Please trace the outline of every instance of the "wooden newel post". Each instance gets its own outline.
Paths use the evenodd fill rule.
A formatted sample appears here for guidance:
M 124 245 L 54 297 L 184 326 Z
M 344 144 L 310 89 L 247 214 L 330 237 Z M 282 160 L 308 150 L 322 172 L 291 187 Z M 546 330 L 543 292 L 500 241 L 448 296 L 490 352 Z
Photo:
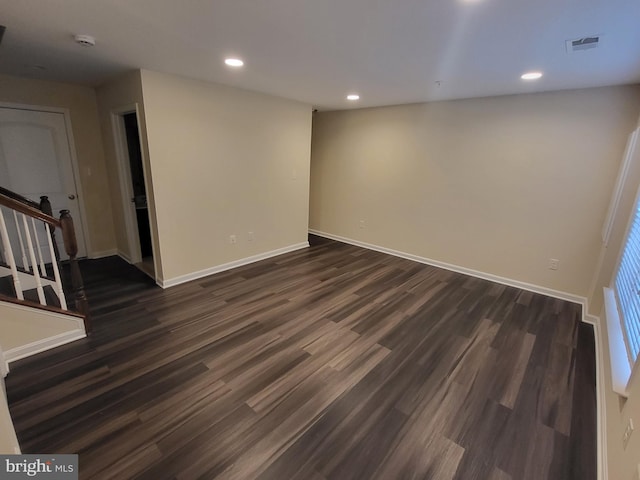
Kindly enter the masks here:
M 40 196 L 40 210 L 44 213 L 50 216 L 53 216 L 52 207 L 50 202 L 47 196 Z M 57 244 L 55 240 L 55 228 L 52 224 L 50 227 L 51 237 L 53 247 L 55 255 L 56 256 L 55 261 L 59 262 L 60 258 L 59 252 Z M 52 263 L 54 260 L 52 258 Z
M 78 252 L 77 242 L 74 227 L 73 220 L 70 214 L 69 210 L 61 210 L 61 214 L 60 218 L 62 234 L 66 253 L 69 257 L 71 276 L 71 280 L 75 301 L 75 306 L 77 311 L 85 316 L 85 329 L 88 335 L 91 330 L 91 323 L 89 313 L 88 303 L 84 289 L 83 281 L 76 256 Z

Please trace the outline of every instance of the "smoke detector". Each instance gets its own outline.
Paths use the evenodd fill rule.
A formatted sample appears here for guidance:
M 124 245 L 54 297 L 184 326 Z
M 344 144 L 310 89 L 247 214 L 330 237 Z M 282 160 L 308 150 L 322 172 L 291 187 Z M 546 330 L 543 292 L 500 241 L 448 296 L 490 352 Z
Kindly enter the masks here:
M 566 41 L 566 47 L 567 53 L 571 53 L 590 50 L 594 49 L 600 46 L 602 40 L 601 35 L 593 35 L 589 36 L 580 38 Z
M 95 46 L 95 38 L 89 35 L 85 35 L 79 34 L 74 36 L 74 38 L 75 42 L 83 46 L 89 47 L 94 46 Z

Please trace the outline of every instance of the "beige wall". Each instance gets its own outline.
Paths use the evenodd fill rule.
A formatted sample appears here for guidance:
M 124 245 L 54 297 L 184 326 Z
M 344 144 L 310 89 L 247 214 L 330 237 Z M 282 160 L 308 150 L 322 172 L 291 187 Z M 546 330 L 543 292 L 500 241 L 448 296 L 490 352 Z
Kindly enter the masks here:
M 322 113 L 314 118 L 312 153 L 310 228 L 317 230 L 568 293 L 586 296 L 596 265 L 601 242 L 600 232 L 628 133 L 635 127 L 640 101 L 640 87 L 614 87 Z M 557 272 L 547 268 L 550 257 L 561 260 Z M 365 228 L 358 228 L 361 220 L 365 220 Z
M 81 333 L 83 330 L 82 321 L 75 317 L 30 308 L 5 302 L 0 302 L 0 346 L 4 352 L 5 357 L 9 359 L 15 357 L 12 351 L 33 343 L 42 341 L 58 335 L 65 334 Z
M 151 173 L 155 197 L 159 246 L 162 257 L 162 278 L 166 281 L 255 255 L 307 241 L 309 174 L 311 126 L 311 106 L 266 95 L 143 70 L 142 81 Z M 228 243 L 231 234 L 237 235 L 237 244 Z M 248 241 L 248 232 L 254 232 L 254 241 Z
M 0 74 L 0 102 L 62 108 L 69 109 L 80 176 L 81 188 L 79 192 L 85 206 L 87 218 L 87 250 L 89 255 L 98 255 L 114 250 L 115 243 L 110 197 L 106 180 L 106 171 L 98 115 L 95 91 L 91 88 L 75 85 L 13 77 Z

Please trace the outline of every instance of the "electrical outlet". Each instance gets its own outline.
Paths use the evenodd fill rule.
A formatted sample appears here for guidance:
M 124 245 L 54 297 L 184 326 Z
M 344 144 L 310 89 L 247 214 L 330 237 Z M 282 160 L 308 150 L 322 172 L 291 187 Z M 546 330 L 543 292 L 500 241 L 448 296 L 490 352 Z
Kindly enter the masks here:
M 558 270 L 560 260 L 558 259 L 550 258 L 549 260 L 548 267 L 549 269 L 554 270 Z
M 255 241 L 254 240 L 254 232 L 251 231 L 250 233 L 249 231 L 247 237 L 249 242 Z
M 364 220 L 360 220 L 359 224 L 359 228 L 362 229 L 366 228 L 365 227 L 365 222 Z
M 231 244 L 235 244 L 237 243 L 237 239 L 235 234 L 229 236 L 229 243 Z
M 633 421 L 630 417 L 629 420 L 625 429 L 623 436 L 623 449 L 626 449 L 627 446 L 634 429 Z

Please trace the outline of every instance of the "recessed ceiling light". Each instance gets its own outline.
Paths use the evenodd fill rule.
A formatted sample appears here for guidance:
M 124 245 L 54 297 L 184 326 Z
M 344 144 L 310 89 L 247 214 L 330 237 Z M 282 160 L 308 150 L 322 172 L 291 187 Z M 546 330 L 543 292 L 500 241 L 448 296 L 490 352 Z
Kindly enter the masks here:
M 360 96 L 357 94 L 350 94 L 345 98 L 350 101 L 356 101 L 360 99 Z
M 241 67 L 245 64 L 244 63 L 241 59 L 235 58 L 228 58 L 226 59 L 225 60 L 225 64 L 232 67 Z
M 540 72 L 528 72 L 522 75 L 521 74 L 521 79 L 526 80 L 536 80 L 542 77 L 544 75 Z

